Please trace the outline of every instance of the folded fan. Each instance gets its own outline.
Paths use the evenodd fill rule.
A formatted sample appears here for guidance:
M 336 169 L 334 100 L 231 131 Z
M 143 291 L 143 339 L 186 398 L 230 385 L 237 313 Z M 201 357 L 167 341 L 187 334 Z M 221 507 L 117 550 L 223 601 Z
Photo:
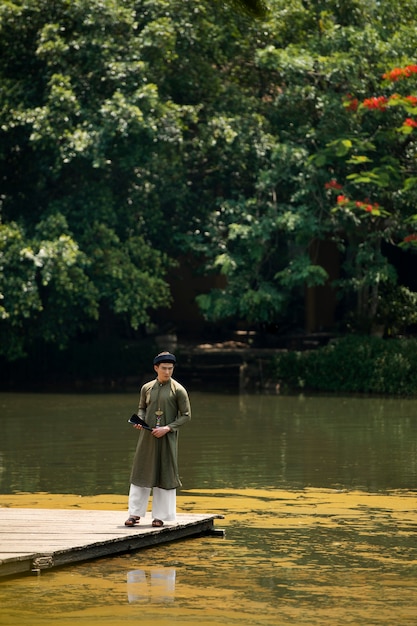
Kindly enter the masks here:
M 136 425 L 141 425 L 144 429 L 152 431 L 152 429 L 145 421 L 135 414 L 133 414 L 128 420 L 129 423 Z

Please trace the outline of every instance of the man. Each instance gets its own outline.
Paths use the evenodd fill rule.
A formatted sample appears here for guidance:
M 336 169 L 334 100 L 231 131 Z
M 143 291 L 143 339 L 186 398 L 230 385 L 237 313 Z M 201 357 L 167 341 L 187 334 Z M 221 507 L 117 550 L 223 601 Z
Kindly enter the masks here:
M 176 488 L 181 486 L 178 470 L 178 429 L 192 418 L 189 397 L 185 388 L 172 378 L 176 359 L 175 355 L 168 352 L 162 352 L 154 358 L 153 364 L 157 377 L 141 387 L 138 414 L 153 430 L 149 431 L 140 425 L 133 426 L 140 430 L 130 478 L 129 505 L 129 516 L 125 523 L 126 526 L 133 526 L 139 523 L 141 517 L 145 516 L 151 491 L 153 489 L 152 506 L 153 527 L 162 527 L 165 521 L 176 521 Z

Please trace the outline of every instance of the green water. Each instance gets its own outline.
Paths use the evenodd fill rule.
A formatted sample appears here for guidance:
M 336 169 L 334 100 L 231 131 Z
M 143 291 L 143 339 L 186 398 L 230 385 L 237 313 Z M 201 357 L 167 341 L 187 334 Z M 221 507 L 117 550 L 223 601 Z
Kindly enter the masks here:
M 184 488 L 217 488 L 268 487 L 301 488 L 306 486 L 356 488 L 371 490 L 417 487 L 417 400 L 328 397 L 284 397 L 276 396 L 191 393 L 193 419 L 180 432 L 180 470 Z M 126 421 L 137 406 L 136 394 L 105 395 L 0 394 L 0 492 L 43 491 L 53 493 L 74 493 L 85 495 L 127 492 L 130 467 L 138 434 Z
M 107 559 L 102 559 L 32 576 L 0 581 L 0 624 L 89 624 L 181 624 L 314 625 L 416 625 L 415 596 L 417 585 L 417 503 L 417 401 L 393 399 L 216 394 L 192 392 L 193 419 L 180 433 L 180 470 L 183 486 L 178 499 L 186 498 L 190 510 L 211 495 L 225 517 L 226 537 L 193 539 Z M 137 436 L 126 420 L 136 408 L 136 394 L 99 395 L 0 394 L 0 492 L 5 496 L 22 492 L 78 495 L 127 494 L 129 473 Z M 365 499 L 354 506 L 341 499 L 352 492 L 363 492 Z M 326 489 L 336 503 L 326 504 Z

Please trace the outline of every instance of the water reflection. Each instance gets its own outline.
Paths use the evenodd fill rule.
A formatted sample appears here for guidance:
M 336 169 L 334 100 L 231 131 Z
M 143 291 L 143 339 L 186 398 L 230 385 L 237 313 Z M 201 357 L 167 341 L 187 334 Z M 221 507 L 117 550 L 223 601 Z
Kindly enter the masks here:
M 149 570 L 139 569 L 129 571 L 127 575 L 127 595 L 129 603 L 169 603 L 174 601 L 175 595 L 175 586 L 176 572 L 175 568 L 153 568 Z
M 308 486 L 339 488 L 358 488 L 370 491 L 401 488 L 414 488 L 417 484 L 417 400 L 327 397 L 289 397 L 233 394 L 226 395 L 194 392 L 191 396 L 194 419 L 182 429 L 180 436 L 180 471 L 184 488 L 301 488 Z M 94 395 L 0 394 L 0 489 L 4 494 L 24 491 L 80 494 L 127 493 L 129 472 L 138 434 L 126 421 L 136 407 L 136 394 Z

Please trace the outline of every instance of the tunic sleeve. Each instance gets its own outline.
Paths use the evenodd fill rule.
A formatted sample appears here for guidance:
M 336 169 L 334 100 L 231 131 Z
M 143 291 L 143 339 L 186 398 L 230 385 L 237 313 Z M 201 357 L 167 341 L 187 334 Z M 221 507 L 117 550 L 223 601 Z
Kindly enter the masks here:
M 187 392 L 183 386 L 176 382 L 175 382 L 178 413 L 176 418 L 174 422 L 169 423 L 169 427 L 174 431 L 178 430 L 179 427 L 185 423 L 191 420 L 191 409 L 189 397 Z
M 149 384 L 144 384 L 141 389 L 139 402 L 138 411 L 137 413 L 140 418 L 145 419 L 147 407 L 146 400 Z

